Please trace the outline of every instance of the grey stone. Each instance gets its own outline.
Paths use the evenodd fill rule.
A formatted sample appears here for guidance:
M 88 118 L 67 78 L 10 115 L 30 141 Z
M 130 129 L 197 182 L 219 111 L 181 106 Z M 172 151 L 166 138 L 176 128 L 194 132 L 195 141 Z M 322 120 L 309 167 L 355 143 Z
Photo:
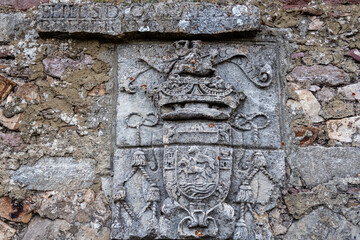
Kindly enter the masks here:
M 39 24 L 39 32 L 48 33 L 54 32 L 59 33 L 82 34 L 86 33 L 91 34 L 104 35 L 121 38 L 129 34 L 143 33 L 174 34 L 215 34 L 233 32 L 253 31 L 259 29 L 261 21 L 260 16 L 260 10 L 256 7 L 249 5 L 233 5 L 225 6 L 206 3 L 191 3 L 161 3 L 129 4 L 88 4 L 84 5 L 56 4 L 45 4 L 41 5 L 38 18 Z
M 335 213 L 324 207 L 320 207 L 298 221 L 293 223 L 284 237 L 284 239 L 288 240 L 313 239 L 335 240 L 342 239 L 351 239 L 360 240 L 360 227 L 352 224 L 345 219 L 342 215 Z
M 22 33 L 28 24 L 26 22 L 24 13 L 11 13 L 13 14 L 0 13 L 0 42 L 7 42 L 12 41 Z
M 35 216 L 31 221 L 25 234 L 22 239 L 27 240 L 43 239 L 41 240 L 49 239 L 53 239 L 68 238 L 69 231 L 71 227 L 71 224 L 70 224 L 64 220 L 60 220 L 60 219 L 53 221 L 52 221 L 48 219 L 43 219 L 39 216 Z
M 59 239 L 78 240 L 99 239 L 106 240 L 110 239 L 110 233 L 109 228 L 105 227 L 97 228 L 96 224 L 79 224 L 77 223 L 71 224 L 64 220 L 59 219 L 51 220 L 37 216 L 31 220 L 25 233 L 22 239 L 25 240 L 38 240 Z
M 322 106 L 322 110 L 320 113 L 321 117 L 322 116 L 326 119 L 336 119 L 348 117 L 354 115 L 354 106 L 350 103 L 344 101 L 338 100 L 334 100 L 332 101 L 323 103 Z
M 344 216 L 349 221 L 356 225 L 359 223 L 360 215 L 358 201 L 359 189 L 353 186 L 356 186 L 360 183 L 360 177 L 348 177 L 346 178 L 333 178 L 335 179 L 310 189 L 300 190 L 297 192 L 288 193 L 284 198 L 288 211 L 295 219 L 301 219 L 304 215 L 309 213 L 315 208 L 319 206 L 323 206 L 335 212 Z
M 43 198 L 41 202 L 41 205 L 37 211 L 37 212 L 41 217 L 45 217 L 53 220 L 58 219 L 63 219 L 70 223 L 76 223 L 74 222 L 83 223 L 95 222 L 101 225 L 106 225 L 108 220 L 110 219 L 110 208 L 104 193 L 102 192 L 95 194 L 95 192 L 90 189 L 86 190 L 62 191 L 53 191 L 42 196 Z
M 272 237 L 268 221 L 263 218 L 259 224 L 256 216 L 274 208 L 280 196 L 280 190 L 285 174 L 284 153 L 281 148 L 279 83 L 276 73 L 277 67 L 273 56 L 277 54 L 275 45 L 240 44 L 235 42 L 225 43 L 210 43 L 197 40 L 181 40 L 171 43 L 166 42 L 125 44 L 118 47 L 118 78 L 119 94 L 117 100 L 116 135 L 116 147 L 113 158 L 113 174 L 112 205 L 113 212 L 112 225 L 112 238 L 117 239 L 146 238 L 168 238 L 172 239 L 204 237 L 208 238 L 227 239 L 233 237 L 237 240 L 247 228 L 249 239 Z
M 321 90 L 315 93 L 316 98 L 320 101 L 330 101 L 334 98 L 335 94 L 335 90 L 331 88 L 327 87 L 323 87 Z
M 343 70 L 335 66 L 329 65 L 325 66 L 317 65 L 311 66 L 299 66 L 294 68 L 290 75 L 286 76 L 288 80 L 300 83 L 304 85 L 308 84 L 313 85 L 338 86 L 339 85 L 350 83 L 350 78 L 348 74 Z
M 43 158 L 34 164 L 23 165 L 18 170 L 11 172 L 11 179 L 21 184 L 25 184 L 28 189 L 35 190 L 54 190 L 77 189 L 83 189 L 91 186 L 95 177 L 95 162 L 90 159 L 82 159 L 78 161 L 69 157 L 52 157 L 50 158 Z
M 305 147 L 292 152 L 288 158 L 289 165 L 292 170 L 292 175 L 290 180 L 291 184 L 299 185 L 297 179 L 301 178 L 304 182 L 306 186 L 314 186 L 328 181 L 334 177 L 344 177 L 348 175 L 355 176 L 359 173 L 360 163 L 359 158 L 360 148 L 350 148 L 352 147 L 344 148 L 331 147 L 329 148 L 317 146 L 315 147 Z

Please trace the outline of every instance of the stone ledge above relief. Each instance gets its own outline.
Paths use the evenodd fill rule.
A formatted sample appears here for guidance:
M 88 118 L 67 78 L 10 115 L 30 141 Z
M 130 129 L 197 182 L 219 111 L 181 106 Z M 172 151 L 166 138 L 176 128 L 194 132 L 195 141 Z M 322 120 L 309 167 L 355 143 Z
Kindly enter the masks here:
M 54 33 L 58 36 L 62 33 L 76 35 L 81 35 L 88 34 L 119 38 L 124 38 L 131 34 L 144 34 L 148 33 L 185 35 L 210 35 L 217 34 L 246 32 L 259 30 L 261 24 L 260 11 L 257 7 L 249 5 L 238 5 L 226 6 L 207 3 L 195 3 L 185 2 L 183 3 L 161 3 L 129 4 L 107 4 L 103 3 L 89 4 L 43 4 L 39 7 L 38 22 L 38 27 L 39 33 L 47 34 Z

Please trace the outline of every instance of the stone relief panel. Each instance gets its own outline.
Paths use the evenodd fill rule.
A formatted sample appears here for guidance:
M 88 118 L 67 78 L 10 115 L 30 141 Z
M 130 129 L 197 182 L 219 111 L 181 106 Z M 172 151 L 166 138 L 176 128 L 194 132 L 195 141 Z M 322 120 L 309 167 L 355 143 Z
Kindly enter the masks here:
M 118 46 L 118 81 L 119 91 L 117 100 L 116 143 L 113 165 L 114 172 L 113 183 L 113 213 L 112 238 L 117 239 L 144 238 L 166 238 L 175 239 L 184 238 L 255 239 L 272 237 L 267 223 L 262 221 L 261 215 L 275 206 L 285 174 L 284 154 L 281 148 L 279 82 L 277 78 L 276 45 L 269 43 L 213 43 L 196 40 L 181 40 L 173 42 L 123 44 Z
M 239 146 L 254 147 L 263 147 L 277 149 L 281 147 L 280 121 L 280 103 L 279 82 L 277 78 L 276 54 L 276 46 L 270 43 L 262 44 L 256 44 L 244 43 L 240 44 L 230 43 L 201 43 L 201 49 L 206 56 L 197 56 L 193 47 L 189 47 L 190 42 L 182 41 L 174 43 L 151 43 L 123 44 L 118 47 L 118 82 L 120 90 L 117 103 L 117 146 L 147 146 L 162 145 L 163 121 L 187 117 L 185 112 L 195 108 L 198 113 L 197 118 L 210 119 L 217 121 L 228 118 L 234 135 L 232 144 Z M 185 102 L 187 97 L 195 95 L 197 90 L 210 94 L 224 95 L 223 98 L 210 103 L 211 107 L 201 112 L 199 107 L 186 108 L 184 104 L 172 104 L 171 101 L 180 101 Z M 205 84 L 195 85 L 193 75 L 201 78 L 201 74 L 213 74 Z M 235 99 L 231 89 L 242 92 Z M 174 98 L 171 94 L 181 94 L 182 100 Z M 160 98 L 158 102 L 154 102 L 149 96 Z M 206 101 L 205 97 L 198 96 L 198 101 Z M 173 108 L 179 108 L 176 112 L 166 113 Z M 197 59 L 202 59 L 202 70 Z M 177 76 L 188 74 L 184 79 Z M 231 84 L 231 88 L 226 89 L 226 84 Z M 183 68 L 185 73 L 177 74 Z M 223 115 L 215 116 L 216 112 Z M 196 68 L 193 72 L 191 68 Z M 239 100 L 239 104 L 234 107 Z

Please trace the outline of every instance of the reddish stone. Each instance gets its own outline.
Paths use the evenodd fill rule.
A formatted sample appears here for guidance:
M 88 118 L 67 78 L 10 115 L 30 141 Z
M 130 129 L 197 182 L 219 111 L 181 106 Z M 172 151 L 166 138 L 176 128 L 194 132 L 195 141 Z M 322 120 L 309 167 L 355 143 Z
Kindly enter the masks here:
M 10 92 L 16 85 L 17 84 L 13 82 L 0 75 L 0 103 L 7 97 Z
M 293 187 L 290 187 L 288 190 L 289 193 L 292 194 L 296 194 L 300 192 L 299 190 Z
M 43 60 L 44 68 L 45 73 L 53 77 L 60 78 L 63 74 L 66 68 L 80 69 L 81 68 L 87 65 L 90 65 L 94 63 L 90 56 L 86 55 L 81 59 L 77 60 L 72 60 L 74 59 L 63 57 L 65 58 L 57 57 L 51 58 L 47 58 Z
M 18 10 L 25 10 L 30 9 L 30 8 L 39 6 L 40 3 L 46 3 L 49 1 L 47 0 L 1 0 L 0 5 L 1 6 L 10 7 L 14 8 Z
M 294 131 L 296 137 L 301 139 L 300 142 L 300 146 L 304 147 L 307 146 L 311 145 L 316 139 L 318 135 L 319 131 L 319 129 L 314 127 L 297 127 L 292 130 Z M 305 133 L 308 133 L 311 132 L 311 136 Z
M 289 56 L 293 59 L 301 58 L 305 56 L 304 52 L 295 52 L 297 53 L 293 53 Z
M 12 147 L 17 151 L 23 149 L 26 145 L 23 141 L 21 137 L 20 133 L 16 133 L 12 132 L 14 133 L 0 133 L 0 140 L 2 144 Z
M 39 89 L 38 86 L 35 85 L 30 83 L 23 84 L 25 85 L 20 86 L 16 92 L 16 97 L 23 99 L 28 102 L 35 100 L 40 101 Z
M 9 197 L 3 197 L 1 198 L 0 199 L 0 217 L 4 218 L 10 221 L 17 222 L 28 223 L 30 220 L 32 216 L 32 211 L 30 205 L 23 203 L 16 203 L 12 201 Z
M 347 55 L 350 56 L 355 60 L 360 62 L 360 50 L 358 49 L 352 49 L 352 51 L 351 49 Z
M 3 114 L 3 110 L 1 108 L 0 110 L 0 124 L 1 124 L 5 127 L 11 130 L 17 130 L 19 127 L 21 119 L 22 119 L 23 113 L 17 114 L 10 118 L 5 117 Z
M 324 0 L 325 3 L 328 3 L 333 5 L 348 4 L 360 4 L 360 0 Z
M 16 0 L 1 0 L 0 2 L 0 6 L 9 7 L 11 7 L 15 5 L 16 4 Z

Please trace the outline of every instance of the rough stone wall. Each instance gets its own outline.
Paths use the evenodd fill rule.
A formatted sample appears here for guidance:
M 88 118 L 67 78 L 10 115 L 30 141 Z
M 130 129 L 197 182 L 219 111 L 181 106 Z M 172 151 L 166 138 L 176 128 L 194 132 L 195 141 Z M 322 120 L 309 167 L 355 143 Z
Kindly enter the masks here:
M 36 16 L 40 0 L 5 0 L 0 3 L 0 239 L 110 239 L 111 211 L 111 161 L 113 150 L 112 140 L 116 106 L 112 104 L 116 89 L 115 82 L 116 74 L 112 63 L 116 61 L 115 42 L 74 38 L 57 38 L 39 37 Z M 220 4 L 251 4 L 260 8 L 263 31 L 282 36 L 280 78 L 284 84 L 285 108 L 283 114 L 286 136 L 281 144 L 286 153 L 286 177 L 280 199 L 275 207 L 262 216 L 270 227 L 274 239 L 360 239 L 360 51 L 360 2 L 356 0 L 293 1 L 289 0 L 271 1 L 252 0 L 246 1 L 224 1 L 210 1 Z M 117 4 L 116 1 L 93 1 Z M 61 0 L 68 3 L 73 1 Z

